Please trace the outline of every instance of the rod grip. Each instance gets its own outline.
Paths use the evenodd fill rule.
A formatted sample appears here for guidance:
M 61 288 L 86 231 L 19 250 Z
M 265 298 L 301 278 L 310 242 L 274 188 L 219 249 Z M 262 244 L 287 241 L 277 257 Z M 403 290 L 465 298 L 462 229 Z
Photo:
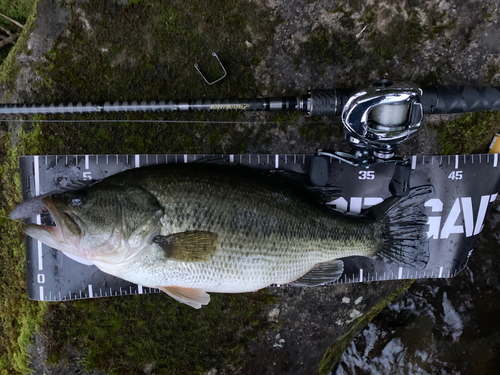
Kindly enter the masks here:
M 491 110 L 500 110 L 500 87 L 485 87 L 463 86 L 445 86 L 436 85 L 424 88 L 421 99 L 424 113 L 433 114 L 440 114 L 461 113 Z
M 310 102 L 307 106 L 308 115 L 313 116 L 341 116 L 343 108 L 350 96 L 350 92 L 340 89 L 332 89 L 330 90 L 311 90 L 309 94 Z

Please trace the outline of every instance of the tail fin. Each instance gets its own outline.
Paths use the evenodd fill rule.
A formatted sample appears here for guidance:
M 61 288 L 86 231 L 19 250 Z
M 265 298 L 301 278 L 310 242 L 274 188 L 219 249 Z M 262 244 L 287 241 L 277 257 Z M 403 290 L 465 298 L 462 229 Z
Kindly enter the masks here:
M 426 200 L 432 197 L 434 192 L 434 186 L 423 186 L 411 189 L 408 195 L 404 197 L 393 197 L 372 208 L 368 214 L 374 217 L 376 221 L 377 231 L 382 239 L 378 250 L 372 258 L 403 267 L 410 267 L 420 270 L 425 268 L 429 259 L 429 246 L 425 226 L 427 222 L 427 217 L 423 212 L 423 206 Z

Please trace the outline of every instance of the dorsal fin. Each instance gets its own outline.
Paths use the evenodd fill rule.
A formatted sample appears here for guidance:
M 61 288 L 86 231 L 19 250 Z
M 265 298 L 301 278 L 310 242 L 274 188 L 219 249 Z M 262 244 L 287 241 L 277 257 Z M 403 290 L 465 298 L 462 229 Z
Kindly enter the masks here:
M 341 196 L 342 191 L 340 187 L 332 185 L 316 186 L 311 183 L 308 175 L 303 173 L 285 170 L 273 170 L 269 171 L 265 171 L 265 173 L 273 173 L 278 176 L 281 176 L 286 179 L 291 180 L 298 185 L 306 189 L 316 197 L 317 201 L 323 204 L 330 202 L 337 198 Z

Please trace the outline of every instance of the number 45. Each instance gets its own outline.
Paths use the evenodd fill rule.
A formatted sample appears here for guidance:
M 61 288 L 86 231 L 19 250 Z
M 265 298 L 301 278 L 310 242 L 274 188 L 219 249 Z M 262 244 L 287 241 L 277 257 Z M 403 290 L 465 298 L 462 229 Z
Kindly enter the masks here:
M 463 171 L 454 171 L 449 174 L 448 178 L 452 180 L 461 180 L 463 176 Z

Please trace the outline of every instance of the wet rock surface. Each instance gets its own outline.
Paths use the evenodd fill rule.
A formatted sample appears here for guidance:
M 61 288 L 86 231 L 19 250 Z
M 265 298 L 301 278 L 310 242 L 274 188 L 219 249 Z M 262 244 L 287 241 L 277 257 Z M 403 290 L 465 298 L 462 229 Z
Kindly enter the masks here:
M 500 282 L 498 248 L 498 235 L 500 228 L 500 214 L 498 200 L 491 213 L 466 269 L 453 279 L 418 281 L 396 301 L 389 304 L 353 341 L 342 356 L 338 369 L 333 373 L 338 374 L 368 373 L 373 374 L 433 374 L 437 373 L 456 374 L 498 374 L 500 370 L 500 324 L 498 318 L 500 311 Z
M 269 315 L 278 321 L 280 325 L 278 329 L 266 332 L 265 340 L 251 345 L 245 356 L 248 362 L 237 372 L 243 374 L 308 374 L 317 372 L 318 367 L 327 349 L 352 328 L 359 318 L 368 312 L 375 306 L 384 302 L 397 288 L 401 286 L 401 282 L 393 281 L 380 284 L 372 283 L 363 283 L 351 285 L 326 286 L 315 288 L 295 288 L 271 289 L 272 293 L 279 296 L 279 303 L 270 310 Z
M 360 87 L 384 76 L 415 81 L 422 84 L 499 84 L 498 1 L 430 1 L 423 3 L 386 1 L 348 2 L 310 1 L 258 1 L 251 4 L 271 17 L 260 28 L 251 29 L 246 39 L 233 44 L 232 35 L 222 34 L 213 45 L 203 39 L 197 40 L 200 48 L 215 48 L 229 72 L 228 79 L 212 90 L 199 83 L 198 73 L 187 68 L 196 56 L 187 54 L 183 65 L 171 56 L 183 55 L 192 45 L 169 44 L 162 55 L 156 55 L 155 35 L 160 21 L 172 25 L 166 34 L 184 40 L 182 19 L 193 11 L 191 3 L 148 18 L 126 9 L 132 4 L 104 1 L 102 7 L 91 1 L 72 2 L 40 0 L 37 22 L 28 42 L 28 52 L 19 55 L 20 70 L 15 91 L 9 100 L 19 102 L 38 102 L 41 98 L 58 102 L 108 100 L 124 100 L 128 94 L 134 100 L 178 99 L 197 95 L 218 97 L 252 95 L 291 95 L 305 93 L 309 88 Z M 454 364 L 455 354 L 438 352 L 445 342 L 455 347 L 457 354 L 474 340 L 476 350 L 490 359 L 487 366 L 495 364 L 498 345 L 486 350 L 486 342 L 492 338 L 482 319 L 485 314 L 492 319 L 498 308 L 495 284 L 497 238 L 494 230 L 483 234 L 482 242 L 492 250 L 472 258 L 470 268 L 453 280 L 419 282 L 399 300 L 394 302 L 360 334 L 342 358 L 338 373 L 361 373 L 365 371 L 431 373 L 475 369 L 472 359 Z M 271 289 L 270 293 L 278 297 L 278 302 L 266 308 L 266 319 L 279 325 L 245 346 L 242 351 L 243 364 L 224 363 L 207 371 L 210 375 L 235 373 L 288 374 L 316 374 L 326 350 L 337 342 L 340 349 L 348 343 L 336 341 L 351 331 L 359 320 L 401 287 L 401 281 L 310 288 Z M 153 149 L 146 142 L 126 152 L 230 152 L 311 153 L 317 148 L 346 149 L 338 119 L 308 119 L 304 116 L 274 118 L 259 114 L 241 114 L 237 120 L 248 124 L 211 143 L 206 139 L 221 128 L 196 129 L 193 136 L 181 129 L 182 142 L 175 143 L 168 149 Z M 85 370 L 86 355 L 70 346 L 64 348 L 66 359 L 57 364 L 45 365 L 47 340 L 38 335 L 31 350 L 36 374 L 100 373 Z M 400 154 L 439 154 L 436 127 L 443 119 L 429 117 L 419 135 L 400 148 Z M 48 125 L 43 129 L 48 135 L 64 139 L 56 149 L 69 153 L 96 152 L 93 145 L 81 145 L 78 140 L 62 138 L 60 125 Z M 140 28 L 141 40 L 113 50 L 117 38 L 134 38 L 134 30 L 122 37 L 116 32 L 117 19 L 123 19 L 123 28 Z M 204 23 L 196 20 L 200 36 L 223 20 Z M 248 52 L 234 62 L 231 53 L 238 47 Z M 239 90 L 230 86 L 247 79 L 252 82 Z M 147 364 L 143 373 L 155 373 L 155 364 Z M 235 14 L 228 11 L 233 17 L 248 18 L 248 14 Z M 148 66 L 145 73 L 133 73 L 142 66 Z M 252 130 L 252 123 L 262 122 L 258 129 Z M 474 336 L 475 326 L 484 336 Z

